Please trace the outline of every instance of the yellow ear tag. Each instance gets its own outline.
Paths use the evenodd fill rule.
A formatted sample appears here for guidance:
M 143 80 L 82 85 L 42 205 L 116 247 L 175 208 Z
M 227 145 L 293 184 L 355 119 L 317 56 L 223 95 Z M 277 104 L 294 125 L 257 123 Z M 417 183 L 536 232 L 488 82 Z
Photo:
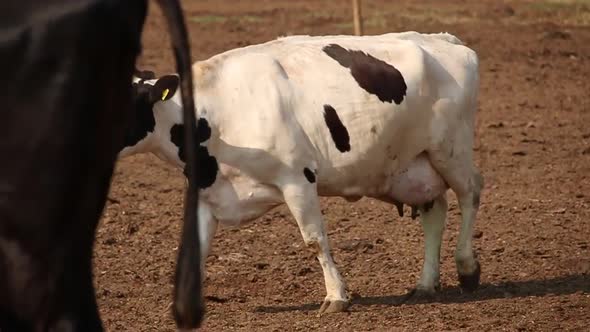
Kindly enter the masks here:
M 167 96 L 169 92 L 169 89 L 165 89 L 163 92 L 161 100 L 164 101 Z

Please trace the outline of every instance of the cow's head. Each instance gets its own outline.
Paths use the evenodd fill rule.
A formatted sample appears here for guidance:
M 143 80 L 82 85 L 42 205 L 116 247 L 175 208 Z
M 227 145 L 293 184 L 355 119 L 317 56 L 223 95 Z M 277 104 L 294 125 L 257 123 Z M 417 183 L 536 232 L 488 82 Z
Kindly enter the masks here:
M 179 147 L 172 142 L 171 132 L 174 125 L 182 125 L 182 107 L 180 93 L 177 93 L 180 81 L 178 75 L 166 75 L 156 79 L 152 72 L 136 72 L 132 85 L 133 104 L 134 110 L 128 124 L 123 148 L 119 154 L 120 158 L 139 153 L 152 152 L 162 159 L 182 167 L 184 163 L 179 156 Z
M 179 78 L 175 75 L 166 75 L 156 79 L 154 73 L 149 71 L 136 71 L 132 84 L 133 94 L 133 116 L 127 128 L 124 146 L 118 155 L 120 159 L 134 154 L 151 152 L 161 159 L 184 169 L 185 165 L 184 129 L 181 96 L 179 90 Z M 199 145 L 197 149 L 197 164 L 199 168 L 197 183 L 200 188 L 206 188 L 214 183 L 218 169 L 216 160 L 209 152 L 205 146 Z M 205 117 L 197 120 L 196 143 L 203 143 L 211 137 L 211 129 Z

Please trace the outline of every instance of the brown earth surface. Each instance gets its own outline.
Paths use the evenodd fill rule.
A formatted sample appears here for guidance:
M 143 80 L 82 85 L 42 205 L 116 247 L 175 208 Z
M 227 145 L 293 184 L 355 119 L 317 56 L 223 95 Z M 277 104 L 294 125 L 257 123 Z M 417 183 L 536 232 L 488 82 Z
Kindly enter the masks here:
M 365 34 L 410 30 L 453 33 L 478 52 L 481 65 L 481 89 L 476 131 L 476 161 L 486 179 L 474 242 L 482 265 L 482 287 L 473 294 L 460 293 L 453 255 L 459 226 L 459 215 L 454 194 L 449 194 L 451 208 L 441 256 L 442 291 L 433 300 L 403 305 L 400 299 L 416 282 L 422 266 L 423 238 L 420 224 L 408 216 L 399 218 L 393 207 L 367 198 L 352 204 L 340 198 L 321 199 L 335 259 L 355 297 L 349 312 L 316 317 L 325 292 L 320 265 L 306 250 L 294 220 L 283 206 L 239 229 L 221 229 L 215 237 L 212 252 L 207 261 L 206 289 L 208 310 L 204 331 L 281 331 L 360 331 L 421 330 L 516 331 L 590 331 L 590 3 L 586 0 L 490 1 L 452 0 L 408 1 L 364 0 Z M 95 256 L 95 271 L 98 299 L 105 326 L 109 331 L 174 331 L 170 310 L 173 271 L 181 221 L 184 184 L 182 173 L 148 154 L 119 161 L 107 206 L 99 228 Z M 291 34 L 352 34 L 350 1 L 289 1 L 285 0 L 191 1 L 183 1 L 195 61 L 226 50 Z M 158 8 L 152 3 L 144 35 L 144 50 L 139 67 L 154 70 L 160 75 L 174 70 L 167 31 Z

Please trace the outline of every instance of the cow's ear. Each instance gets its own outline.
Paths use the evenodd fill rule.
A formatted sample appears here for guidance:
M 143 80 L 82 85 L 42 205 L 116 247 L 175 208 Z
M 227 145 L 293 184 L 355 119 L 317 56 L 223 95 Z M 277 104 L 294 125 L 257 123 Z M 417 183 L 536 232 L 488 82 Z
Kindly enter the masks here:
M 179 77 L 174 75 L 167 75 L 158 79 L 154 85 L 151 91 L 151 97 L 154 102 L 159 101 L 164 101 L 170 99 L 175 93 L 179 85 Z

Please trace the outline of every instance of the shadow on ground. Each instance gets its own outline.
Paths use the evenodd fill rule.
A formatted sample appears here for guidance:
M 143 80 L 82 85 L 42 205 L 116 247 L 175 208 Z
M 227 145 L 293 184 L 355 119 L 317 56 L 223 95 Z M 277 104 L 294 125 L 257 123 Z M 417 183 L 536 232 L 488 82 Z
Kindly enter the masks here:
M 482 284 L 478 290 L 473 293 L 462 292 L 458 286 L 446 288 L 431 298 L 420 298 L 407 300 L 407 294 L 397 295 L 362 297 L 353 297 L 352 304 L 350 311 L 364 311 L 358 306 L 370 306 L 377 305 L 398 306 L 405 304 L 444 303 L 442 304 L 465 303 L 483 301 L 494 299 L 509 298 L 540 297 L 550 295 L 566 295 L 580 292 L 585 293 L 590 293 L 590 275 L 584 274 L 578 274 L 576 275 L 562 276 L 557 278 L 508 282 L 504 282 L 496 284 Z M 320 304 L 309 304 L 286 306 L 259 306 L 254 309 L 255 312 L 272 313 L 295 311 L 308 311 L 319 310 Z

